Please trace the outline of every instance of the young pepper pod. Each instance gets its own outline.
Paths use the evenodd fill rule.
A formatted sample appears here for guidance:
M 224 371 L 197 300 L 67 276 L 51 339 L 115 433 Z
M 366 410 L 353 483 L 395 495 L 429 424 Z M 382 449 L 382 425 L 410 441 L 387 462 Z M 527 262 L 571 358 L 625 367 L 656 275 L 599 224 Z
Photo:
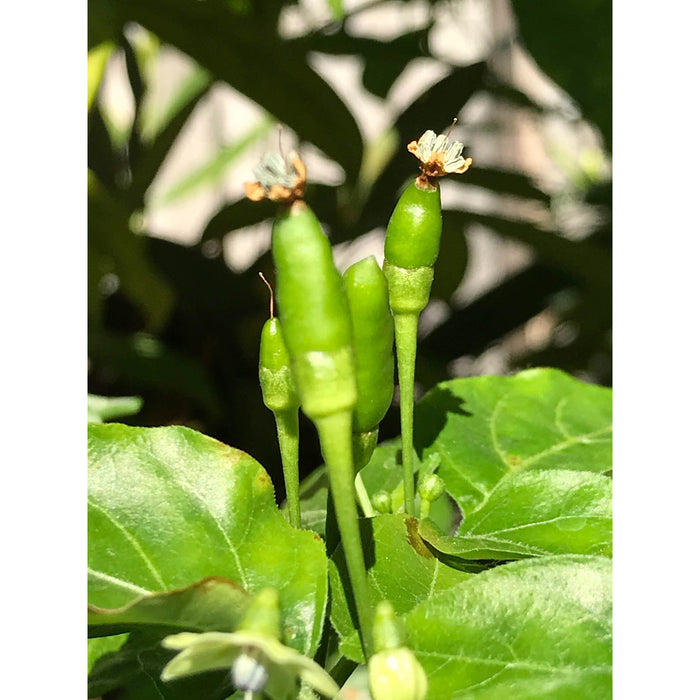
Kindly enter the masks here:
M 450 173 L 464 173 L 473 161 L 461 157 L 463 145 L 458 142 L 450 143 L 446 135 L 438 136 L 430 130 L 408 145 L 408 150 L 418 158 L 421 164 L 421 174 L 402 194 L 389 221 L 385 243 L 385 255 L 384 272 L 388 282 L 390 304 L 394 317 L 399 380 L 405 510 L 410 515 L 415 515 L 415 491 L 413 472 L 413 416 L 415 365 L 418 319 L 420 313 L 428 303 L 433 279 L 433 266 L 438 256 L 442 226 L 440 195 L 438 177 Z
M 272 237 L 272 252 L 277 274 L 277 297 L 281 319 L 303 412 L 313 420 L 344 411 L 352 411 L 357 400 L 357 389 L 349 312 L 340 276 L 334 265 L 330 243 L 313 212 L 303 201 L 295 201 L 287 211 L 282 212 L 274 223 Z
M 374 257 L 370 256 L 348 267 L 343 277 L 350 313 L 357 372 L 358 399 L 353 412 L 353 445 L 357 472 L 369 461 L 377 441 L 379 423 L 385 415 L 392 401 L 394 390 L 394 370 L 393 347 L 394 333 L 386 280 Z
M 300 528 L 301 522 L 299 496 L 299 472 L 298 463 L 299 441 L 299 423 L 298 412 L 300 403 L 292 375 L 290 357 L 285 344 L 279 319 L 272 315 L 264 325 L 261 335 L 259 362 L 259 378 L 264 404 L 274 413 L 283 470 L 290 521 L 293 527 Z
M 302 409 L 317 427 L 322 454 L 327 466 L 332 498 L 360 623 L 362 642 L 368 657 L 371 652 L 371 633 L 372 611 L 353 489 L 352 419 L 357 397 L 357 385 L 350 316 L 341 277 L 334 265 L 330 243 L 314 214 L 301 198 L 305 169 L 297 155 L 290 155 L 290 167 L 268 156 L 257 172 L 259 183 L 246 183 L 247 195 L 255 200 L 262 195 L 286 204 L 274 222 L 272 236 L 272 253 L 277 275 L 277 297 L 280 318 Z

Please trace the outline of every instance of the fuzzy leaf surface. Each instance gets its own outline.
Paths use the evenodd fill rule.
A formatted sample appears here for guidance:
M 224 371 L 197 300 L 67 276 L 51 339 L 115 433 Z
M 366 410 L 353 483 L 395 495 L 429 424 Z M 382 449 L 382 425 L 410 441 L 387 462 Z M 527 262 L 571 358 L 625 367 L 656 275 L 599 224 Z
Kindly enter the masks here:
M 419 605 L 404 618 L 411 644 L 428 677 L 428 700 L 451 698 L 477 699 L 526 698 L 601 700 L 611 697 L 611 618 L 612 608 L 610 559 L 602 557 L 569 555 L 539 558 L 507 564 L 471 577 Z
M 322 630 L 327 591 L 327 563 L 322 542 L 315 534 L 291 529 L 276 507 L 270 476 L 252 457 L 185 427 L 135 428 L 117 424 L 89 424 L 89 604 L 102 609 L 124 608 L 138 600 L 142 610 L 146 596 L 185 588 L 210 576 L 232 581 L 253 595 L 268 585 L 279 589 L 284 642 L 307 655 L 316 649 Z M 151 603 L 150 615 L 158 617 L 157 624 L 183 625 L 183 609 L 173 605 L 173 596 L 162 595 Z M 221 586 L 203 586 L 181 593 L 180 600 L 206 620 L 212 609 L 205 603 L 191 604 L 198 592 L 210 597 L 210 605 L 220 606 Z M 196 625 L 197 619 L 188 616 L 188 626 Z
M 586 384 L 560 371 L 552 369 L 530 369 L 509 377 L 490 376 L 452 380 L 438 384 L 417 404 L 415 422 L 415 445 L 423 462 L 435 454 L 440 463 L 437 472 L 445 481 L 446 488 L 458 502 L 466 516 L 484 506 L 505 479 L 525 471 L 548 470 L 587 471 L 601 474 L 610 471 L 612 463 L 612 391 L 607 388 Z

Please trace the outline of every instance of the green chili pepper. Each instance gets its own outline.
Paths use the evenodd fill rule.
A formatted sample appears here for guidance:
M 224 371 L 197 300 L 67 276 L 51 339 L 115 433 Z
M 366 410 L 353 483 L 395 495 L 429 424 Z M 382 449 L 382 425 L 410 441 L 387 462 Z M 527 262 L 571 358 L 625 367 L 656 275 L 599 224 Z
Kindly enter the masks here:
M 297 201 L 277 218 L 273 227 L 272 251 L 277 273 L 277 296 L 281 320 L 303 411 L 313 420 L 345 411 L 352 411 L 357 400 L 357 390 L 352 343 L 351 325 L 347 303 L 340 276 L 333 261 L 330 243 L 313 212 L 301 201 Z
M 285 344 L 279 319 L 273 316 L 272 297 L 271 298 L 271 316 L 262 329 L 259 360 L 259 379 L 265 404 L 274 414 L 283 469 L 287 499 L 291 524 L 297 528 L 301 527 L 299 496 L 299 472 L 298 468 L 299 430 L 298 411 L 300 403 L 293 380 L 289 355 Z M 272 290 L 261 273 L 259 274 L 268 286 L 272 296 Z
M 296 201 L 279 215 L 273 227 L 272 251 L 277 273 L 277 294 L 280 316 L 303 411 L 313 420 L 319 434 L 321 449 L 327 466 L 334 507 L 360 623 L 361 636 L 367 659 L 371 654 L 371 634 L 372 612 L 353 490 L 354 466 L 352 448 L 353 411 L 357 400 L 357 388 L 350 316 L 341 278 L 334 264 L 330 244 L 314 214 L 303 201 Z
M 419 140 L 410 143 L 407 149 L 421 161 L 421 175 L 404 191 L 397 204 L 387 227 L 384 270 L 388 283 L 390 304 L 394 317 L 399 382 L 403 465 L 404 473 L 404 508 L 409 515 L 415 515 L 415 490 L 413 472 L 413 418 L 414 388 L 418 319 L 420 313 L 428 303 L 433 279 L 433 267 L 439 251 L 442 222 L 439 186 L 437 178 L 448 173 L 464 173 L 473 161 L 461 157 L 462 144 L 458 142 L 450 144 L 446 135 L 437 136 L 433 131 L 426 131 Z
M 360 470 L 369 460 L 376 445 L 379 424 L 390 406 L 394 394 L 393 325 L 389 304 L 386 280 L 374 257 L 370 256 L 349 267 L 344 276 L 344 281 L 352 325 L 352 332 L 357 371 L 358 398 L 353 415 L 353 442 L 356 472 Z

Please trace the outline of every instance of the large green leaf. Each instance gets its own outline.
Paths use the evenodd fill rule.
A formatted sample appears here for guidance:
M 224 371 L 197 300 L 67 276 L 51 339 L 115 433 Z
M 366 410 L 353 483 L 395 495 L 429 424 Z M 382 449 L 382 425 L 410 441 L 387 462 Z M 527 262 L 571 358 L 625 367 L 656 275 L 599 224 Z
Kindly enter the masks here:
M 423 460 L 432 455 L 441 462 L 437 473 L 445 480 L 446 486 L 467 515 L 486 503 L 505 478 L 522 471 L 559 469 L 603 473 L 612 468 L 612 393 L 610 389 L 587 384 L 555 369 L 531 369 L 510 377 L 482 377 L 453 380 L 436 385 L 416 407 L 415 426 L 415 445 Z
M 612 481 L 607 477 L 592 473 L 562 470 L 520 472 L 502 480 L 481 507 L 467 516 L 461 524 L 456 537 L 443 537 L 428 523 L 421 523 L 420 533 L 437 551 L 458 559 L 518 559 L 523 557 L 565 553 L 612 555 Z
M 256 102 L 271 114 L 294 129 L 300 137 L 313 143 L 343 166 L 350 180 L 354 181 L 359 170 L 362 153 L 362 142 L 357 124 L 345 105 L 325 81 L 309 67 L 304 51 L 277 37 L 276 26 L 261 20 L 257 13 L 238 14 L 223 3 L 204 3 L 193 0 L 127 0 L 119 4 L 123 21 L 137 21 L 167 42 L 187 53 L 202 66 Z
M 195 631 L 212 631 L 231 632 L 238 626 L 251 600 L 250 594 L 232 580 L 210 577 L 186 587 L 162 593 L 144 595 L 119 608 L 104 609 L 92 605 L 88 605 L 88 623 L 92 634 L 110 635 L 145 626 L 185 629 Z
M 215 576 L 237 582 L 252 594 L 269 585 L 279 589 L 285 642 L 303 653 L 315 650 L 322 630 L 327 590 L 327 565 L 322 543 L 316 534 L 292 529 L 277 510 L 270 478 L 261 466 L 248 455 L 185 427 L 133 428 L 117 424 L 89 425 L 89 603 L 100 608 L 121 608 L 144 596 L 186 587 L 206 577 Z M 173 624 L 181 623 L 173 614 Z
M 422 602 L 431 598 L 439 592 L 464 580 L 471 575 L 449 567 L 433 556 L 418 534 L 418 521 L 405 515 L 384 515 L 360 521 L 368 573 L 371 604 L 376 605 L 382 600 L 389 600 L 398 614 L 406 613 Z M 330 570 L 331 592 L 331 619 L 341 638 L 341 652 L 348 657 L 361 662 L 363 658 L 356 626 L 348 603 L 350 599 L 348 578 L 341 547 L 333 556 Z
M 474 576 L 430 598 L 410 612 L 404 619 L 410 636 L 410 643 L 428 676 L 428 700 L 452 698 L 501 700 L 505 698 L 563 700 L 602 700 L 611 697 L 611 608 L 611 561 L 605 558 L 572 555 L 541 558 L 508 564 Z

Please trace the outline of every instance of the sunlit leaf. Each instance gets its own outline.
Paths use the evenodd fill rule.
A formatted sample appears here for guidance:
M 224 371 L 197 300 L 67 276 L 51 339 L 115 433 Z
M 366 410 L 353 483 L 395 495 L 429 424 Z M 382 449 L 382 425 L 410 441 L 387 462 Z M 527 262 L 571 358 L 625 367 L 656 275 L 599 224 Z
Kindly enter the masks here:
M 405 616 L 411 645 L 428 676 L 428 700 L 451 698 L 500 700 L 504 698 L 602 700 L 611 697 L 612 651 L 612 597 L 611 564 L 608 558 L 571 555 L 541 558 L 508 564 L 471 577 L 425 601 Z
M 320 537 L 291 528 L 276 508 L 271 481 L 261 466 L 246 454 L 189 429 L 180 427 L 134 428 L 116 424 L 88 425 L 89 447 L 89 604 L 102 609 L 123 608 L 141 600 L 138 606 L 119 613 L 143 616 L 143 597 L 184 588 L 206 577 L 217 576 L 238 583 L 251 594 L 271 585 L 279 591 L 285 642 L 305 654 L 313 651 L 319 643 L 326 600 L 326 559 Z M 193 611 L 215 625 L 208 605 L 201 608 L 192 603 L 198 591 L 218 591 L 216 586 L 151 601 L 150 610 L 157 609 L 161 626 L 169 615 L 174 626 L 182 625 L 184 614 L 190 627 L 193 623 Z

